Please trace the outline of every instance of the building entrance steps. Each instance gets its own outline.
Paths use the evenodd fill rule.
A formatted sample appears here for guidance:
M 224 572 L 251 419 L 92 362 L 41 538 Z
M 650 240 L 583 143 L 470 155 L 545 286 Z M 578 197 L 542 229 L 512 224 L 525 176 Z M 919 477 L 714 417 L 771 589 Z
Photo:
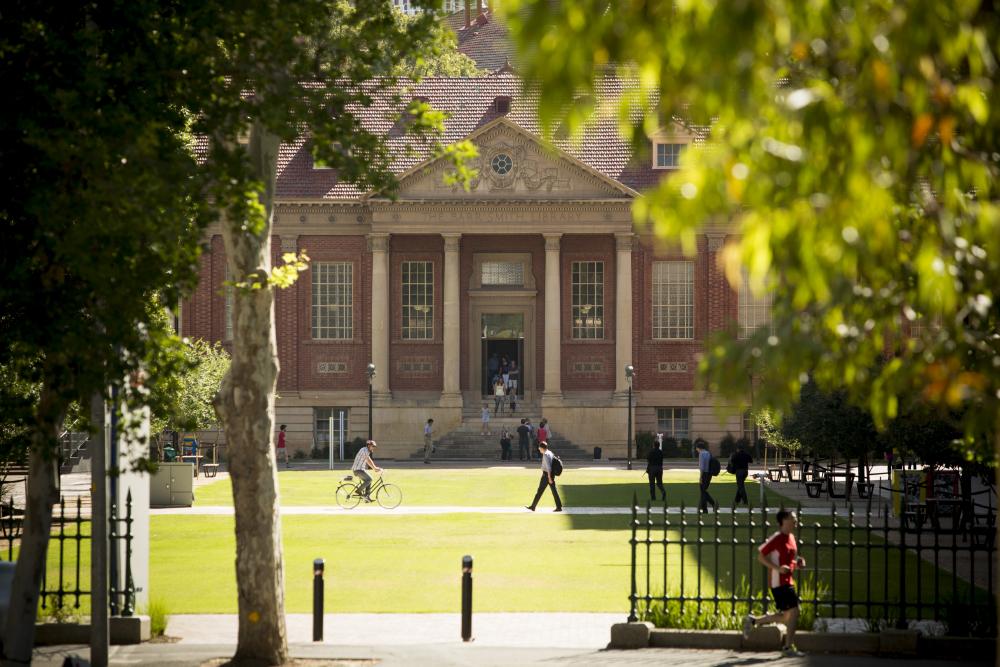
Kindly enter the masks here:
M 536 414 L 518 414 L 493 417 L 491 411 L 491 420 L 489 424 L 490 435 L 483 435 L 481 418 L 478 414 L 473 418 L 463 417 L 463 422 L 455 429 L 435 439 L 436 452 L 431 457 L 436 460 L 447 459 L 466 459 L 499 460 L 501 451 L 500 442 L 500 432 L 505 427 L 512 433 L 512 455 L 515 460 L 518 454 L 518 442 L 516 430 L 522 418 L 528 417 L 536 427 L 542 418 Z M 592 452 L 583 449 L 557 433 L 552 433 L 548 440 L 550 447 L 560 458 L 568 460 L 592 460 Z M 410 459 L 423 459 L 423 445 L 411 453 Z

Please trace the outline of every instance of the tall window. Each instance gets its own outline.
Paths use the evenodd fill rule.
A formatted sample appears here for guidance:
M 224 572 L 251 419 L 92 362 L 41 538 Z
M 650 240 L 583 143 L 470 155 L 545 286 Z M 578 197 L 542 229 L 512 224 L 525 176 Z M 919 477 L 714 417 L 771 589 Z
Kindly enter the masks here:
M 604 339 L 604 321 L 603 317 L 604 305 L 604 263 L 600 261 L 585 261 L 583 262 L 573 262 L 571 267 L 572 301 L 572 338 L 577 339 Z
M 402 263 L 402 338 L 410 340 L 428 340 L 433 338 L 433 263 L 428 261 L 407 261 Z
M 745 438 L 752 443 L 758 434 L 758 429 L 755 418 L 751 411 L 748 410 L 743 412 L 742 417 L 742 437 Z
M 312 338 L 317 339 L 349 339 L 353 337 L 353 264 L 349 262 L 317 262 L 312 265 Z
M 742 271 L 742 279 L 739 294 L 739 338 L 744 339 L 751 337 L 758 328 L 766 325 L 770 331 L 771 325 L 771 292 L 767 291 L 759 296 L 755 296 L 750 288 L 748 273 L 745 267 Z
M 664 434 L 665 437 L 672 437 L 678 440 L 690 437 L 690 408 L 673 407 L 657 408 L 657 431 Z
M 653 263 L 653 292 L 652 307 L 654 339 L 694 339 L 694 263 L 689 261 L 664 261 Z
M 680 156 L 687 147 L 687 144 L 681 143 L 656 143 L 655 148 L 655 160 L 654 167 L 658 169 L 675 169 L 679 167 Z

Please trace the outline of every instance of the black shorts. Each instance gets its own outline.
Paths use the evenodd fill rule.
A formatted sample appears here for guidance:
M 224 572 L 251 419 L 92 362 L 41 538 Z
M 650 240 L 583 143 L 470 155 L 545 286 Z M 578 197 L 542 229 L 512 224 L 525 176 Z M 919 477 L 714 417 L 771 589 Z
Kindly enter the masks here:
M 771 588 L 772 595 L 776 606 L 779 611 L 785 611 L 799 607 L 800 602 L 794 585 L 782 585 L 782 586 Z

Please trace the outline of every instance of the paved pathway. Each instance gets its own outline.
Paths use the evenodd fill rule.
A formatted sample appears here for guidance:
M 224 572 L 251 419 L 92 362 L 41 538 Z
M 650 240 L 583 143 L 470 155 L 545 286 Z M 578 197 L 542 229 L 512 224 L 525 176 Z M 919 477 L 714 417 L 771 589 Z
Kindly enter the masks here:
M 405 515 L 477 514 L 532 514 L 525 507 L 451 506 L 401 506 L 394 509 L 385 509 L 373 503 L 351 509 L 344 509 L 338 506 L 281 506 L 282 516 L 299 515 L 336 515 L 340 516 Z M 210 516 L 234 516 L 234 508 L 230 506 L 194 506 L 150 509 L 152 515 Z M 580 515 L 630 515 L 633 510 L 629 507 L 565 507 L 562 513 Z M 818 508 L 803 508 L 802 515 L 829 516 L 829 510 Z M 745 508 L 733 509 L 720 507 L 718 511 L 719 515 L 729 515 L 734 513 L 744 515 L 749 511 Z M 679 507 L 667 507 L 667 514 L 678 515 L 682 512 Z M 685 515 L 697 515 L 697 508 L 685 508 Z M 534 514 L 545 514 L 553 512 L 548 508 L 541 508 Z M 662 506 L 654 509 L 654 514 L 662 514 Z M 639 514 L 645 516 L 644 505 Z

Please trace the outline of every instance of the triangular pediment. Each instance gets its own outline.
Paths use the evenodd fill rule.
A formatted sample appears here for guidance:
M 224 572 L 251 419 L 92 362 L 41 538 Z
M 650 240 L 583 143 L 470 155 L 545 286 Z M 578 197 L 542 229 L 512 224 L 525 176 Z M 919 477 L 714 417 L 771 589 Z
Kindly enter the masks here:
M 565 152 L 545 143 L 538 137 L 503 117 L 480 128 L 467 137 L 477 147 L 479 155 L 472 163 L 479 173 L 467 191 L 460 186 L 445 183 L 445 174 L 452 167 L 446 158 L 436 158 L 418 165 L 401 176 L 398 197 L 403 200 L 474 200 L 478 199 L 545 200 L 628 199 L 636 196 L 636 192 L 597 171 Z

